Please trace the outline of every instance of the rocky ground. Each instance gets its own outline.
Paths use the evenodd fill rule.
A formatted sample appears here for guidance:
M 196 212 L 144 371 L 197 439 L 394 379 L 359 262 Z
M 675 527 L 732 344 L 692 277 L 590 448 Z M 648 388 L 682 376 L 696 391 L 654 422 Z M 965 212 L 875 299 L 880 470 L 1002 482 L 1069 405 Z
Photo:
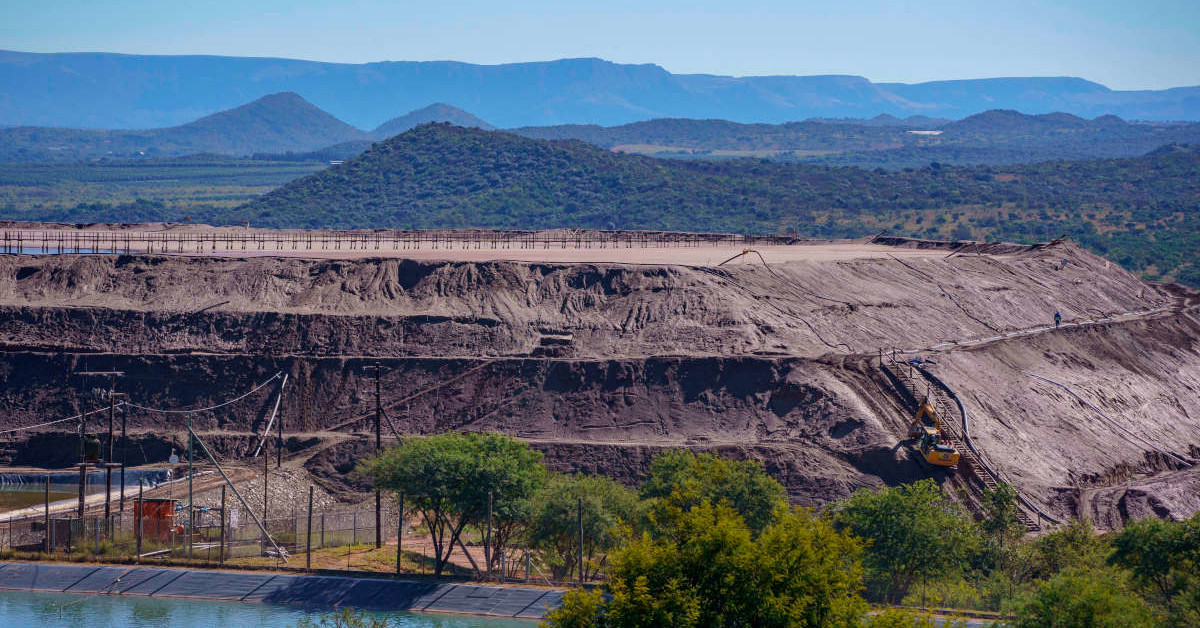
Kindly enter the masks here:
M 118 385 L 139 407 L 180 409 L 213 406 L 270 382 L 241 401 L 193 417 L 223 455 L 235 459 L 251 450 L 279 398 L 290 457 L 335 496 L 352 500 L 359 486 L 345 475 L 372 445 L 352 435 L 371 430 L 374 362 L 383 365 L 384 433 L 427 433 L 449 430 L 501 430 L 532 441 L 557 469 L 605 472 L 633 483 L 663 447 L 685 446 L 762 460 L 798 503 L 820 504 L 867 485 L 907 481 L 928 475 L 958 487 L 963 480 L 918 466 L 903 443 L 905 411 L 878 371 L 880 351 L 913 350 L 963 399 L 976 442 L 989 462 L 1031 499 L 1058 516 L 1086 516 L 1105 528 L 1146 512 L 1181 518 L 1200 508 L 1195 476 L 1185 465 L 1200 455 L 1200 319 L 1194 293 L 1152 285 L 1072 245 L 969 247 L 894 239 L 790 249 L 786 255 L 744 256 L 727 265 L 701 262 L 483 261 L 386 258 L 311 259 L 264 256 L 8 256 L 0 258 L 0 429 L 30 425 L 96 408 L 89 383 L 71 375 L 75 370 L 119 369 L 127 373 Z M 182 416 L 131 407 L 127 417 L 148 461 L 181 442 Z M 6 434 L 14 462 L 49 461 L 69 436 Z M 1057 381 L 1103 412 L 1103 416 L 1061 388 L 1026 373 Z M 76 423 L 36 430 L 71 432 Z M 1062 313 L 1064 327 L 1053 329 L 1053 312 Z

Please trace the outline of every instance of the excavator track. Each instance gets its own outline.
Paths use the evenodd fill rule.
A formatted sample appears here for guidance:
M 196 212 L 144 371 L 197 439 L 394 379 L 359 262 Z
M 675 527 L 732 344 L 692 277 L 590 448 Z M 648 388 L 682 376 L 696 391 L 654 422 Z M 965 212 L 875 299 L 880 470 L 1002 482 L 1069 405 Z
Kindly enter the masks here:
M 981 458 L 965 437 L 964 431 L 948 418 L 960 413 L 953 409 L 954 403 L 942 388 L 925 379 L 923 370 L 904 363 L 881 363 L 881 367 L 892 381 L 902 388 L 901 396 L 906 405 L 918 403 L 920 399 L 927 398 L 941 420 L 942 440 L 958 450 L 960 458 L 958 468 L 984 490 L 996 490 L 1002 481 Z M 1018 508 L 1016 516 L 1027 532 L 1039 532 L 1043 526 L 1022 508 Z

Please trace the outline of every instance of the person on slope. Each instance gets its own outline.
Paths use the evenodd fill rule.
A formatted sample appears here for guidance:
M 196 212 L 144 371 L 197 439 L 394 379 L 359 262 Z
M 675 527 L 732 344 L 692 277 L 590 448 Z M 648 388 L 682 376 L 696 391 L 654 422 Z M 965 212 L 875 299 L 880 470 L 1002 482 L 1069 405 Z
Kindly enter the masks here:
M 1061 314 L 1057 309 L 1054 315 L 1054 319 L 1055 329 L 1059 328 L 1062 318 Z

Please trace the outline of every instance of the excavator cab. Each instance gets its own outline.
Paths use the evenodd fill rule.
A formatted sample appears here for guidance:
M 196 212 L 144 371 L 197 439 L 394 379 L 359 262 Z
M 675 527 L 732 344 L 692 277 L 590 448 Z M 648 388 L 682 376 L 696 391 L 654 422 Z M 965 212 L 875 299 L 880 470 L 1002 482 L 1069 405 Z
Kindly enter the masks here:
M 940 433 L 930 429 L 921 439 L 919 443 L 919 449 L 926 462 L 934 466 L 956 467 L 959 460 L 960 454 L 954 446 L 942 442 Z
M 917 447 L 926 463 L 936 466 L 956 468 L 960 455 L 956 448 L 942 436 L 941 421 L 937 413 L 930 404 L 928 398 L 924 398 L 921 403 L 912 423 L 909 427 L 909 437 L 917 439 Z M 926 424 L 925 419 L 927 415 L 932 422 L 932 426 Z

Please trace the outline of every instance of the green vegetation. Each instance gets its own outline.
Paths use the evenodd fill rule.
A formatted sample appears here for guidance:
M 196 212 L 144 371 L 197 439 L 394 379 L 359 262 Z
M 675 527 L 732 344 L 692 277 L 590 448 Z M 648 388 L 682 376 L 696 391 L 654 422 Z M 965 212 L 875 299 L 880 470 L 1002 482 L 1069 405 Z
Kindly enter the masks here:
M 548 567 L 552 578 L 562 580 L 578 578 L 579 536 L 580 514 L 583 522 L 583 557 L 584 579 L 593 579 L 605 568 L 608 553 L 618 545 L 620 524 L 637 520 L 641 507 L 635 494 L 610 478 L 597 476 L 553 474 L 536 504 L 535 515 L 530 525 L 528 535 L 529 546 L 538 552 L 542 564 Z
M 928 119 L 814 120 L 781 124 L 742 124 L 723 120 L 659 119 L 611 127 L 592 125 L 569 125 L 515 128 L 512 132 L 537 139 L 577 139 L 603 147 L 664 157 L 707 158 L 753 153 L 780 161 L 893 168 L 920 167 L 933 162 L 960 165 L 1032 163 L 1038 161 L 1139 156 L 1167 143 L 1200 143 L 1200 124 L 1131 124 L 1111 115 L 1088 120 L 1064 113 L 1029 115 L 1009 110 L 991 110 L 956 121 Z
M 51 164 L 0 164 L 0 216 L 6 219 L 90 222 L 182 221 L 185 216 L 199 217 L 216 209 L 236 207 L 288 182 L 326 167 L 324 162 L 301 162 L 237 159 L 211 155 L 196 155 L 191 157 L 135 161 L 107 160 L 91 163 Z
M 979 534 L 971 517 L 960 505 L 948 499 L 933 480 L 923 480 L 910 485 L 873 491 L 860 491 L 834 509 L 833 519 L 837 527 L 858 538 L 871 539 L 865 554 L 865 571 L 868 588 L 884 601 L 898 605 L 916 582 L 944 576 L 963 566 L 978 549 Z
M 485 527 L 488 519 L 490 492 L 493 529 L 493 542 L 496 547 L 505 547 L 533 514 L 534 498 L 545 484 L 546 471 L 540 462 L 541 455 L 526 444 L 504 435 L 471 433 L 411 438 L 361 465 L 359 473 L 372 479 L 376 486 L 404 494 L 408 503 L 419 512 L 430 534 L 435 554 L 434 574 L 441 575 L 455 546 L 463 548 L 462 534 L 467 526 Z M 490 558 L 498 564 L 497 555 Z
M 725 504 L 732 508 L 742 517 L 753 534 L 758 536 L 775 518 L 777 510 L 787 505 L 785 492 L 780 484 L 765 474 L 758 462 L 729 460 L 710 453 L 697 454 L 689 450 L 670 450 L 658 456 L 652 463 L 646 479 L 640 489 L 640 496 L 652 505 L 652 510 L 662 515 L 669 512 L 685 512 L 702 503 Z
M 392 625 L 391 621 L 386 618 L 374 616 L 351 608 L 343 608 L 335 612 L 313 617 L 304 617 L 296 624 L 297 628 L 386 628 Z
M 892 234 L 944 239 L 1045 241 L 1065 233 L 1087 248 L 1151 279 L 1165 279 L 1200 286 L 1200 211 L 1200 156 L 1194 148 L 1177 145 L 1137 158 L 967 168 L 937 164 L 897 171 L 792 164 L 746 159 L 718 161 L 664 160 L 614 153 L 577 141 L 547 142 L 500 133 L 440 125 L 426 125 L 373 146 L 360 157 L 309 175 L 235 208 L 229 199 L 240 193 L 243 200 L 273 181 L 318 169 L 318 164 L 236 162 L 241 171 L 219 174 L 219 169 L 236 167 L 227 161 L 175 194 L 161 164 L 149 172 L 158 182 L 137 180 L 136 165 L 117 173 L 102 165 L 0 169 L 0 218 L 81 222 L 147 219 L 192 220 L 220 224 L 250 224 L 269 227 L 392 228 L 624 228 L 795 234 L 814 237 L 862 237 L 888 229 Z M 204 194 L 203 187 L 220 182 L 219 193 Z M 127 207 L 131 195 L 148 200 Z M 119 187 L 120 197 L 107 192 L 105 186 Z
M 460 227 L 535 228 L 563 227 L 624 228 L 773 233 L 790 232 L 813 237 L 860 237 L 889 228 L 895 233 L 935 238 L 1046 241 L 1063 233 L 1132 270 L 1199 285 L 1200 214 L 1193 210 L 1200 197 L 1200 154 L 1189 148 L 1168 149 L 1143 158 L 1044 163 L 1007 168 L 930 166 L 898 172 L 785 164 L 753 160 L 695 162 L 654 159 L 608 152 L 579 142 L 543 142 L 506 134 L 429 124 L 377 145 L 358 158 L 295 182 L 233 211 L 214 211 L 217 222 L 251 221 L 263 225 L 358 227 L 385 225 L 404 228 Z
M 495 548 L 530 547 L 540 568 L 559 578 L 578 577 L 580 514 L 583 518 L 585 578 L 602 582 L 603 589 L 571 591 L 544 624 L 550 628 L 673 626 L 844 626 L 920 628 L 933 625 L 925 614 L 886 609 L 868 614 L 868 602 L 993 612 L 1013 626 L 1119 626 L 1177 628 L 1196 625 L 1200 610 L 1200 514 L 1185 522 L 1150 520 L 1132 522 L 1122 531 L 1101 537 L 1086 523 L 1074 522 L 1037 537 L 1027 537 L 1016 519 L 1015 491 L 1005 485 L 984 495 L 982 511 L 971 514 L 930 479 L 903 486 L 864 489 L 819 511 L 788 506 L 781 486 L 756 463 L 679 450 L 664 452 L 652 465 L 638 495 L 607 478 L 555 475 L 545 470 L 536 451 L 510 437 L 494 434 L 449 434 L 408 439 L 363 464 L 360 471 L 387 489 L 400 492 L 436 536 L 443 567 L 451 544 L 462 546 L 464 529 L 477 536 L 486 527 L 487 492 L 494 492 L 494 526 L 521 522 L 495 537 Z

